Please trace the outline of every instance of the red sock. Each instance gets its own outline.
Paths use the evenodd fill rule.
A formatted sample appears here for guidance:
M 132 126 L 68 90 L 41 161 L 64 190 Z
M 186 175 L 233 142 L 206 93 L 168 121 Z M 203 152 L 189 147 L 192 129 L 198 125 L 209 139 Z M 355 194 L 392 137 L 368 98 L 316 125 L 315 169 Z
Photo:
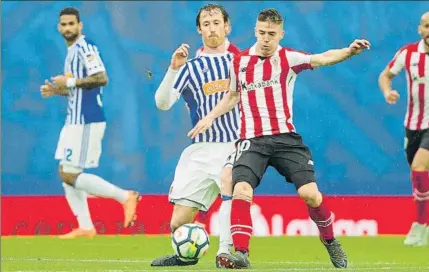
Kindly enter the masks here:
M 231 232 L 233 239 L 234 246 L 237 251 L 249 252 L 249 243 L 253 230 L 251 216 L 250 211 L 250 207 L 251 203 L 247 201 L 240 199 L 232 199 L 231 218 Z
M 310 206 L 308 206 L 309 216 L 310 214 L 311 219 L 315 222 L 319 230 L 320 234 L 321 237 L 326 241 L 332 240 L 334 238 L 333 229 L 333 223 L 331 215 L 331 212 L 323 200 L 320 206 L 315 208 Z
M 429 224 L 429 171 L 416 171 L 412 170 L 413 193 L 414 199 L 416 200 L 417 216 L 416 221 L 420 224 Z

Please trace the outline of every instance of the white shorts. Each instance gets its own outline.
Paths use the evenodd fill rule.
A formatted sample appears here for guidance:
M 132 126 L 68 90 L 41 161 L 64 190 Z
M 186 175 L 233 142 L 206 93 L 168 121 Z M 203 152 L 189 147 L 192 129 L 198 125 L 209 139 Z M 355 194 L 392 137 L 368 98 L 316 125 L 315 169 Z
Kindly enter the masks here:
M 220 191 L 220 175 L 225 164 L 225 159 L 235 150 L 235 146 L 233 142 L 225 143 L 205 143 L 195 143 L 187 147 L 182 153 L 175 172 L 174 180 L 170 188 L 169 197 L 169 201 L 173 203 L 196 208 L 203 211 L 207 211 L 216 199 Z
M 99 122 L 97 123 L 92 123 L 80 125 L 65 125 L 61 131 L 55 155 L 55 159 L 60 160 L 60 164 L 83 169 L 88 168 L 94 168 L 98 167 L 99 161 L 102 151 L 102 139 L 103 139 L 106 126 L 106 122 Z

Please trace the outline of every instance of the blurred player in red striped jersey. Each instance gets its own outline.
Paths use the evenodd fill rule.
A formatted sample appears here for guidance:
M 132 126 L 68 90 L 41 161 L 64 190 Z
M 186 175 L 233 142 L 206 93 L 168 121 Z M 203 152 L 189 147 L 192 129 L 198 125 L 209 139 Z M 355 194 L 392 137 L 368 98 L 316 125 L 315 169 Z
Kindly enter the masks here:
M 428 244 L 429 232 L 429 176 L 428 172 L 429 168 L 429 11 L 422 15 L 418 31 L 421 37 L 420 41 L 415 43 L 409 44 L 403 47 L 398 51 L 393 59 L 382 72 L 379 77 L 379 85 L 388 104 L 395 104 L 399 98 L 398 92 L 392 89 L 392 80 L 405 67 L 407 83 L 407 92 L 408 100 L 407 111 L 404 122 L 405 130 L 405 141 L 404 145 L 408 162 L 411 168 L 412 189 L 414 198 L 416 203 L 417 213 L 416 220 L 412 225 L 410 230 L 404 242 L 405 245 L 422 246 Z
M 241 131 L 237 149 L 237 153 L 233 168 L 233 180 L 234 184 L 231 218 L 231 231 L 236 252 L 221 260 L 222 267 L 230 269 L 243 268 L 250 268 L 249 253 L 249 242 L 253 231 L 250 208 L 255 188 L 259 185 L 268 166 L 272 166 L 289 182 L 294 184 L 300 197 L 306 202 L 310 216 L 320 230 L 320 238 L 329 253 L 331 261 L 336 268 L 347 268 L 347 257 L 340 244 L 334 237 L 331 212 L 317 186 L 314 171 L 314 165 L 310 151 L 296 131 L 293 121 L 293 94 L 296 77 L 302 71 L 322 66 L 333 65 L 361 52 L 371 44 L 365 40 L 356 40 L 348 47 L 313 55 L 282 47 L 278 44 L 284 35 L 282 16 L 274 9 L 267 9 L 260 12 L 257 19 L 255 30 L 257 41 L 253 46 L 234 57 L 230 75 L 230 90 L 227 96 L 188 133 L 192 138 L 211 127 L 213 120 L 228 111 L 240 102 Z

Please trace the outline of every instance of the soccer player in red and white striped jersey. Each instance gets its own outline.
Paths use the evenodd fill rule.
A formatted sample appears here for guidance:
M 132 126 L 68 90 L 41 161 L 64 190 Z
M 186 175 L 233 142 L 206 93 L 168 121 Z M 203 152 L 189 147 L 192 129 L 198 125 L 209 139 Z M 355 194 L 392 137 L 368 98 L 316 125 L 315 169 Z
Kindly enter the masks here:
M 406 45 L 399 50 L 393 59 L 379 76 L 379 84 L 382 91 L 388 104 L 395 104 L 399 97 L 398 91 L 392 90 L 392 79 L 397 75 L 405 68 L 406 73 L 408 104 L 404 123 L 405 129 L 405 149 L 408 162 L 411 168 L 411 174 L 413 194 L 416 203 L 417 213 L 416 221 L 412 225 L 410 230 L 404 242 L 405 245 L 423 246 L 428 243 L 429 235 L 429 123 L 429 11 L 422 15 L 418 31 L 422 39 L 418 42 Z
M 316 185 L 313 162 L 311 153 L 296 130 L 292 120 L 293 92 L 296 77 L 301 71 L 339 63 L 369 47 L 369 42 L 365 40 L 355 40 L 349 47 L 313 55 L 282 47 L 278 44 L 284 35 L 282 16 L 274 9 L 267 9 L 259 13 L 255 28 L 256 44 L 249 49 L 234 57 L 233 64 L 230 70 L 230 92 L 214 109 L 189 132 L 190 137 L 194 137 L 209 128 L 215 118 L 227 112 L 240 102 L 241 118 L 241 130 L 233 172 L 234 189 L 231 216 L 231 231 L 236 252 L 230 255 L 222 262 L 224 268 L 250 268 L 248 256 L 250 238 L 252 234 L 252 224 L 250 210 L 254 190 L 259 184 L 268 166 L 272 166 L 289 182 L 294 184 L 299 194 L 307 204 L 310 216 L 319 228 L 320 237 L 328 252 L 334 267 L 347 268 L 347 257 L 338 241 L 334 238 L 331 213 Z

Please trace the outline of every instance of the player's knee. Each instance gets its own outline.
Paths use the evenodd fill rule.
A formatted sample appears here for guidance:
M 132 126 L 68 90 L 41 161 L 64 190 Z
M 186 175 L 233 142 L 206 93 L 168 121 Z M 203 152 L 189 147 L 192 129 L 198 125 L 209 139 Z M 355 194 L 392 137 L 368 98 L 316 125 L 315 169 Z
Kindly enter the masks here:
M 171 221 L 170 224 L 170 229 L 171 233 L 174 233 L 176 229 L 178 229 L 181 225 L 176 222 Z
M 183 217 L 173 216 L 170 222 L 170 229 L 172 233 L 181 226 L 188 223 L 192 223 L 193 221 L 194 220 L 190 218 L 192 217 Z
M 251 185 L 247 182 L 243 181 L 240 182 L 240 181 L 235 184 L 233 192 L 233 198 L 236 199 L 242 199 L 246 200 L 251 201 L 253 197 L 253 189 Z
M 170 222 L 170 228 L 173 233 L 177 228 L 178 228 L 183 225 L 188 223 L 192 223 L 198 211 L 198 208 L 185 206 L 178 204 L 177 203 L 174 207 L 172 215 Z
M 298 193 L 301 198 L 306 202 L 306 204 L 312 207 L 319 207 L 322 202 L 322 195 L 318 189 L 317 185 L 315 182 L 311 182 L 302 186 L 298 189 Z
M 427 171 L 428 166 L 426 164 L 417 162 L 415 161 L 413 161 L 411 165 L 411 170 L 414 171 Z
M 411 169 L 414 171 L 425 171 L 429 170 L 429 150 L 423 149 L 424 148 L 419 148 L 414 156 L 414 157 L 411 164 Z
M 73 185 L 77 177 L 80 173 L 73 173 L 67 172 L 67 169 L 64 169 L 63 166 L 60 166 L 59 169 L 59 175 L 61 180 L 65 183 L 70 184 L 68 185 Z

